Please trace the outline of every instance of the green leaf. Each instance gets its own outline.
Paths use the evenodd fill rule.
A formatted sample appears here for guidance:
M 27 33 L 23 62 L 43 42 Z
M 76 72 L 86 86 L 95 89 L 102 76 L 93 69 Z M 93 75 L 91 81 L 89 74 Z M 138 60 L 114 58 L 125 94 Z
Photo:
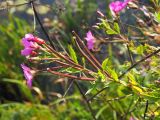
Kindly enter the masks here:
M 118 81 L 118 76 L 116 72 L 114 71 L 116 70 L 112 70 L 111 72 L 111 76 L 112 76 L 114 80 Z
M 151 92 L 145 92 L 141 94 L 148 99 L 153 100 L 151 101 L 156 101 L 160 99 L 160 90 L 155 90 Z
M 115 81 L 118 81 L 118 76 L 116 72 L 114 72 L 116 71 L 110 68 L 107 68 L 107 70 L 108 72 Z
M 114 28 L 119 35 L 120 33 L 120 28 L 118 24 L 119 23 L 114 23 Z
M 70 55 L 74 62 L 78 63 L 78 62 L 77 58 L 76 53 L 71 45 L 68 45 L 68 47 Z
M 156 21 L 160 23 L 160 12 L 154 14 Z
M 133 84 L 132 89 L 135 93 L 140 94 L 144 93 L 142 89 L 140 87 L 136 86 L 134 86 Z
M 110 29 L 111 28 L 109 24 L 106 20 L 102 19 L 99 19 L 102 21 L 102 25 L 103 25 L 105 29 Z
M 144 53 L 144 46 L 143 45 L 139 45 L 137 48 L 137 53 L 141 55 Z
M 106 79 L 104 78 L 106 78 L 104 74 L 103 76 L 103 74 L 99 69 L 98 74 L 100 79 L 103 83 Z
M 107 68 L 107 66 L 109 62 L 109 58 L 107 58 L 102 62 L 102 66 L 103 70 L 106 70 Z
M 112 35 L 113 34 L 117 34 L 117 32 L 112 29 L 108 29 L 107 31 L 106 29 L 106 33 Z
M 127 75 L 132 85 L 138 85 L 138 84 L 135 79 L 134 75 L 130 73 L 127 74 L 129 75 Z

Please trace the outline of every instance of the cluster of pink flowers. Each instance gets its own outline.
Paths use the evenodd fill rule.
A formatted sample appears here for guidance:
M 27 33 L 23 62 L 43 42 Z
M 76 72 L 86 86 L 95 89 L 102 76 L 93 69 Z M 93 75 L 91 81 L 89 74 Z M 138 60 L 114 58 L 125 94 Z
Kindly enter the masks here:
M 22 43 L 24 47 L 23 51 L 22 49 L 21 51 L 21 55 L 26 56 L 31 56 L 29 55 L 34 56 L 38 54 L 35 52 L 35 51 L 39 49 L 41 47 L 40 44 L 44 44 L 45 42 L 45 41 L 37 37 L 32 35 L 33 34 L 26 34 L 24 38 L 22 38 Z M 21 64 L 21 66 L 23 70 L 25 79 L 26 79 L 26 82 L 29 88 L 33 87 L 32 86 L 32 83 L 33 75 L 35 72 L 35 71 L 31 69 L 24 64 Z
M 110 11 L 111 9 L 112 14 L 117 14 L 125 8 L 128 4 L 128 3 L 132 1 L 133 0 L 124 0 L 124 2 L 120 1 L 111 2 L 109 5 Z
M 21 55 L 25 56 L 32 55 L 36 55 L 36 54 L 35 50 L 39 49 L 40 46 L 37 44 L 44 44 L 45 43 L 44 40 L 41 39 L 32 35 L 33 34 L 26 34 L 24 38 L 22 39 L 22 43 L 24 47 L 25 48 L 21 51 Z

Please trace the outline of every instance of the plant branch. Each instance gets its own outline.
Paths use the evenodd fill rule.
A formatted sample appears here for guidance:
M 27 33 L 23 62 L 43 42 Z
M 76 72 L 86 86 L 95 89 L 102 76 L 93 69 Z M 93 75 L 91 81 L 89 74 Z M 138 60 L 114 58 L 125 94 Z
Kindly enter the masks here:
M 130 60 L 132 65 L 134 64 L 134 62 L 130 49 L 128 44 L 127 43 L 127 48 Z
M 87 53 L 87 55 L 89 55 L 87 56 L 87 59 L 89 58 L 90 59 L 90 58 L 93 59 L 91 60 L 92 63 L 96 63 L 94 65 L 94 67 L 100 69 L 101 71 L 110 78 L 112 79 L 112 77 L 107 72 L 102 69 L 101 65 L 98 60 L 92 54 L 88 49 L 78 35 L 75 33 L 75 31 L 72 31 L 73 34 L 76 38 L 75 40 L 78 43 L 78 46 L 81 46 L 82 48 L 81 49 L 83 49 Z M 82 51 L 85 54 L 84 52 Z M 90 56 L 88 57 L 88 56 Z M 85 56 L 86 57 L 86 56 Z M 93 62 L 92 61 L 93 61 Z
M 84 81 L 95 81 L 95 78 L 85 77 L 79 77 L 65 73 L 58 72 L 54 71 L 51 70 L 53 69 L 48 68 L 47 71 L 53 74 L 58 75 L 64 77 L 73 78 L 71 79 L 76 79 Z
M 105 87 L 99 91 L 94 95 L 87 100 L 90 101 L 92 100 L 99 94 L 107 88 L 109 87 L 107 86 Z
M 63 96 L 63 99 L 65 97 L 72 86 L 74 82 L 74 78 L 73 81 L 72 79 L 68 87 Z
M 131 70 L 144 61 L 149 58 L 160 52 L 160 49 L 159 49 L 154 52 L 148 55 L 137 62 L 135 63 L 130 67 L 123 73 L 119 76 L 119 80 L 120 79 Z

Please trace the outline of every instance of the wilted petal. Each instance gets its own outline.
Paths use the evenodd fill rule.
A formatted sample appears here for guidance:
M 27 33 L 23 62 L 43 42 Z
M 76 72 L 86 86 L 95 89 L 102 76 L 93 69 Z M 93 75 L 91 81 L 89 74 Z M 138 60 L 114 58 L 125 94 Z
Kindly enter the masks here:
M 32 70 L 31 69 L 23 64 L 21 64 L 22 69 L 28 71 Z
M 26 82 L 29 88 L 30 87 L 31 89 L 32 85 L 32 78 L 33 80 L 32 70 L 30 68 L 23 64 L 21 64 L 21 66 L 23 70 L 26 81 Z

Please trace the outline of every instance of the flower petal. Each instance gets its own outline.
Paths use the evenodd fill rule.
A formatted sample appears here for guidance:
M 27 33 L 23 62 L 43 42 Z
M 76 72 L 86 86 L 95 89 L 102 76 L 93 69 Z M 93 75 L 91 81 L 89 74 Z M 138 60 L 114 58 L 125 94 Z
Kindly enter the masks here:
M 31 54 L 34 49 L 32 48 L 26 48 L 22 50 L 21 51 L 21 55 L 26 56 L 31 55 Z
M 31 89 L 32 85 L 32 78 L 33 80 L 32 70 L 30 68 L 23 64 L 21 64 L 21 66 L 23 70 L 25 79 L 26 79 L 26 82 L 29 88 L 30 87 Z
M 91 31 L 88 31 L 85 38 L 87 42 L 87 45 L 88 49 L 93 49 L 95 41 L 95 37 L 93 36 Z

